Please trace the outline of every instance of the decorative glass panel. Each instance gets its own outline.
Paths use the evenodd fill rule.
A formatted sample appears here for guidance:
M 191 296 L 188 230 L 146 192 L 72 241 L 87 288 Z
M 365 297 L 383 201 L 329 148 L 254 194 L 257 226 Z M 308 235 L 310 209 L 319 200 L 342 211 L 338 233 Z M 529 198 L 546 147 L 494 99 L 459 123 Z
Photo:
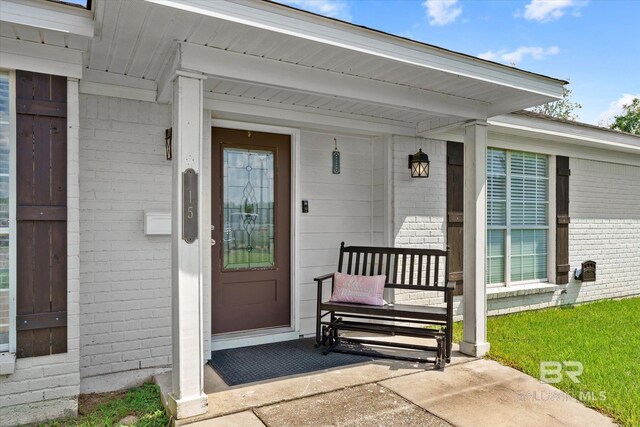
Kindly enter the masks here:
M 224 270 L 237 270 L 271 268 L 275 266 L 275 250 L 274 239 L 275 233 L 274 208 L 275 192 L 274 153 L 270 151 L 265 151 L 234 148 L 225 148 L 223 152 L 224 169 L 223 184 L 223 216 L 224 220 L 223 241 Z
M 0 352 L 8 350 L 9 336 L 9 222 L 9 210 L 10 147 L 9 86 L 8 73 L 0 71 Z

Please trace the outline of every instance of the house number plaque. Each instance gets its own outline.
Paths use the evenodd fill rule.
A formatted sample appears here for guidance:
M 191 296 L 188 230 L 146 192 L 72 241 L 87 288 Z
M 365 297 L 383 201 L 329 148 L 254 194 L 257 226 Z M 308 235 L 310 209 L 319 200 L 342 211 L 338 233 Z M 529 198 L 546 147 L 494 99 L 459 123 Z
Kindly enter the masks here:
M 192 243 L 196 240 L 198 232 L 198 175 L 193 169 L 189 168 L 183 172 L 182 176 L 183 186 L 183 212 L 182 237 L 188 244 Z

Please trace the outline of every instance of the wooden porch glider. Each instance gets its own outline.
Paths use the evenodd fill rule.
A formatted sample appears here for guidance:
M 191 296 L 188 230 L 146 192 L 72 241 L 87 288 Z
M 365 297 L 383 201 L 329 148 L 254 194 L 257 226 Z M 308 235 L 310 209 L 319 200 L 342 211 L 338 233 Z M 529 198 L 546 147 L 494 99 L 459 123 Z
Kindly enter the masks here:
M 423 359 L 397 355 L 383 355 L 339 346 L 340 342 L 367 344 L 405 349 L 435 351 L 437 355 L 433 361 L 437 369 L 444 369 L 446 363 L 450 363 L 452 342 L 453 314 L 453 292 L 456 282 L 448 282 L 449 273 L 448 262 L 449 251 L 428 249 L 346 246 L 343 241 L 341 245 L 337 271 L 342 273 L 369 276 L 386 274 L 385 289 L 402 289 L 416 291 L 428 291 L 443 292 L 445 306 L 428 306 L 401 304 L 385 304 L 381 306 L 337 302 L 323 301 L 323 282 L 333 278 L 333 272 L 313 279 L 317 282 L 317 302 L 316 341 L 318 346 L 323 346 L 325 355 L 332 351 L 362 354 L 408 360 L 428 361 Z M 339 331 L 373 332 L 383 334 L 435 339 L 437 346 L 409 344 L 396 342 L 341 337 Z

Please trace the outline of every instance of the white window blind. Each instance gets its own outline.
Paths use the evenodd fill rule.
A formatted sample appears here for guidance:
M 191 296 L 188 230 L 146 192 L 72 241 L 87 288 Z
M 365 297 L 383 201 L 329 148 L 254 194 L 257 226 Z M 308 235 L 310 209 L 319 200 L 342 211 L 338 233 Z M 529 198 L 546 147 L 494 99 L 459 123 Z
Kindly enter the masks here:
M 490 148 L 487 153 L 487 253 L 486 281 L 489 285 L 536 280 L 545 280 L 547 276 L 548 206 L 548 156 L 533 153 L 509 151 Z
M 507 158 L 506 151 L 501 150 L 489 149 L 487 153 L 487 224 L 489 228 L 487 234 L 487 283 L 492 284 L 501 283 L 505 283 L 505 234 L 507 223 Z

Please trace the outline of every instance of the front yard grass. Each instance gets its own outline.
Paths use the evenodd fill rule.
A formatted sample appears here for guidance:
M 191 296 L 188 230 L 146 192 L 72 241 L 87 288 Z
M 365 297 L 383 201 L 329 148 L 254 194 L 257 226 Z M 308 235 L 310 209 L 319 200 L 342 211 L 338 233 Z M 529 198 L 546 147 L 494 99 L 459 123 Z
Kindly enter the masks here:
M 169 420 L 161 403 L 159 388 L 153 384 L 146 384 L 126 391 L 110 393 L 81 395 L 79 399 L 79 417 L 52 421 L 40 425 L 44 427 L 60 427 L 64 426 L 85 427 L 103 427 L 120 425 L 119 421 L 130 415 L 135 416 L 138 420 L 129 425 L 140 427 L 158 427 L 168 425 Z
M 618 300 L 610 300 L 581 305 L 524 312 L 489 318 L 487 326 L 488 340 L 492 346 L 487 357 L 522 371 L 535 378 L 540 378 L 540 361 L 577 361 L 583 364 L 584 370 L 579 379 L 580 383 L 575 383 L 564 374 L 561 382 L 553 385 L 590 406 L 610 416 L 623 426 L 640 426 L 640 298 Z M 458 342 L 462 337 L 462 323 L 455 323 L 454 334 Z

